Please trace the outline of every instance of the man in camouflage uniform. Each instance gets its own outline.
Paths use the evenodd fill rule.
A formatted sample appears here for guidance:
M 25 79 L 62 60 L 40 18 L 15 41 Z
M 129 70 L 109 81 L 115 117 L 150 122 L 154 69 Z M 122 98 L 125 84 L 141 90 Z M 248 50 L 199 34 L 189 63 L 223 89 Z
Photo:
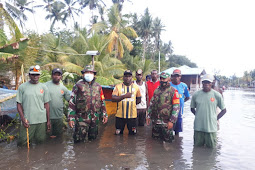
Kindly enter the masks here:
M 150 118 L 152 121 L 152 137 L 155 138 L 159 138 L 165 141 L 170 142 L 174 139 L 173 134 L 173 127 L 177 120 L 180 107 L 180 104 L 178 92 L 175 88 L 171 87 L 169 82 L 170 80 L 170 76 L 168 73 L 162 72 L 160 76 L 160 85 L 154 92 L 154 94 L 150 102 L 150 104 L 146 121 L 148 126 L 150 123 Z
M 104 96 L 101 85 L 95 82 L 94 76 L 96 73 L 92 65 L 87 65 L 81 72 L 83 75 L 83 79 L 77 82 L 73 88 L 71 98 L 69 102 L 69 112 L 68 110 L 69 125 L 72 129 L 75 125 L 75 129 L 73 137 L 75 142 L 81 141 L 85 141 L 86 136 L 88 132 L 88 139 L 91 140 L 96 139 L 98 132 L 99 115 L 103 113 L 103 124 L 107 123 L 108 119 L 108 114 L 107 116 L 105 105 Z

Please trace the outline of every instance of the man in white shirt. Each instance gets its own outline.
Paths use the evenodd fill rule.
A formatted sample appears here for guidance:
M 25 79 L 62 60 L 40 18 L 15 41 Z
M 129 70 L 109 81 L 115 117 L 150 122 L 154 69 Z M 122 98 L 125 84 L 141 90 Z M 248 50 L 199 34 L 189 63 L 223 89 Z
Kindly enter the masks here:
M 144 126 L 144 124 L 146 120 L 146 115 L 148 103 L 148 92 L 147 83 L 143 81 L 142 82 L 143 74 L 143 73 L 142 69 L 138 69 L 136 72 L 136 81 L 133 82 L 138 85 L 139 88 L 141 93 L 141 103 L 136 106 L 137 110 L 138 118 L 138 126 Z

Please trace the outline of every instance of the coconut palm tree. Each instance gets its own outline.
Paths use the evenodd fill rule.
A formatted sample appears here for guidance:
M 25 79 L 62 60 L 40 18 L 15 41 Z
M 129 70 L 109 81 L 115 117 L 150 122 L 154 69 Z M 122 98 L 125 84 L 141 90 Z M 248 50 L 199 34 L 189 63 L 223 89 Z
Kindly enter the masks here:
M 7 2 L 6 1 L 6 6 L 7 10 L 11 15 L 13 18 L 18 20 L 22 29 L 23 29 L 24 23 L 24 21 L 27 21 L 27 16 L 25 14 L 26 10 L 27 11 L 31 13 L 35 12 L 33 10 L 33 9 L 28 7 L 30 4 L 34 2 L 35 1 L 19 0 L 13 0 L 14 4 L 13 5 Z
M 47 34 L 42 37 L 42 42 L 41 51 L 40 55 L 42 59 L 41 59 L 40 63 L 42 66 L 42 68 L 51 70 L 55 67 L 57 67 L 64 68 L 66 71 L 75 73 L 79 73 L 79 75 L 83 67 L 80 66 L 75 63 L 72 63 L 70 56 L 71 53 L 73 55 L 78 54 L 75 50 L 70 47 L 62 46 L 60 40 L 61 42 L 61 37 L 59 36 L 57 37 L 52 34 Z
M 51 27 L 50 26 L 50 31 L 53 32 L 53 30 L 55 23 L 60 21 L 64 24 L 66 24 L 66 21 L 64 17 L 66 13 L 66 11 L 64 11 L 65 5 L 63 2 L 59 1 L 54 1 L 51 7 L 52 8 L 47 9 L 48 14 L 45 19 L 47 20 L 48 19 L 52 20 Z
M 145 54 L 149 39 L 149 38 L 152 34 L 152 21 L 153 21 L 148 9 L 147 7 L 145 10 L 145 12 L 141 19 L 138 23 L 139 31 L 138 30 L 139 37 L 140 35 L 143 40 L 143 53 L 142 58 L 144 62 L 145 59 Z
M 78 1 L 70 0 L 65 0 L 63 1 L 66 7 L 64 16 L 63 20 L 66 20 L 68 18 L 72 18 L 74 23 L 75 23 L 74 15 L 75 13 L 78 17 L 79 13 L 83 12 L 81 10 L 75 7 L 75 5 L 77 2 Z
M 130 51 L 133 49 L 133 46 L 129 38 L 127 37 L 134 38 L 138 37 L 135 31 L 132 27 L 126 26 L 127 22 L 124 20 L 122 20 L 121 15 L 118 9 L 118 7 L 116 4 L 111 7 L 111 8 L 108 15 L 110 26 L 111 24 L 111 30 L 109 35 L 109 39 L 110 41 L 108 45 L 108 50 L 111 54 L 112 51 L 115 51 L 115 57 L 118 58 L 122 58 L 124 53 L 124 47 Z
M 155 52 L 157 51 L 160 52 L 160 40 L 161 42 L 160 37 L 161 33 L 164 29 L 163 28 L 165 27 L 162 23 L 160 19 L 157 16 L 153 22 L 152 28 L 152 32 L 155 39 Z M 154 61 L 155 61 L 155 53 L 154 54 L 151 59 Z

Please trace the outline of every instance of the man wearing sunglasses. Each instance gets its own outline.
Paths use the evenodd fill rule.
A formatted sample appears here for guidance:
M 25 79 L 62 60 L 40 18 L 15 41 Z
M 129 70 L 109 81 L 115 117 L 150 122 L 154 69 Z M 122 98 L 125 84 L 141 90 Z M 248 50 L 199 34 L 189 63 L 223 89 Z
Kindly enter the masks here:
M 19 113 L 21 119 L 21 123 L 19 136 L 17 145 L 20 146 L 27 144 L 27 127 L 29 134 L 29 140 L 36 143 L 42 143 L 46 138 L 46 130 L 50 130 L 51 125 L 50 122 L 49 101 L 51 100 L 48 89 L 45 84 L 39 83 L 40 74 L 41 74 L 40 70 L 40 66 L 36 65 L 37 66 L 31 66 L 29 70 L 29 76 L 30 80 L 24 83 L 19 86 L 16 99 L 17 103 L 17 109 Z

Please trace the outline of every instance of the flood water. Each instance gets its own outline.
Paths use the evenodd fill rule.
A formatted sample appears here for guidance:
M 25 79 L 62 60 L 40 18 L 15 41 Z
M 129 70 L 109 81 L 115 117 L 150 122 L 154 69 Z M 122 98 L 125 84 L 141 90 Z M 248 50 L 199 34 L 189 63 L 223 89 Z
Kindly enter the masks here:
M 224 92 L 224 96 L 227 112 L 220 120 L 220 129 L 217 135 L 218 141 L 216 149 L 200 148 L 193 148 L 193 126 L 194 116 L 189 110 L 190 101 L 186 102 L 184 113 L 184 132 L 180 133 L 180 137 L 176 137 L 174 143 L 166 143 L 151 138 L 151 126 L 139 127 L 137 136 L 128 136 L 127 131 L 121 136 L 114 136 L 114 118 L 111 118 L 108 124 L 100 127 L 98 139 L 92 142 L 74 144 L 72 140 L 70 131 L 66 133 L 62 139 L 52 139 L 43 145 L 32 146 L 29 151 L 25 148 L 17 148 L 15 141 L 9 144 L 3 143 L 0 144 L 0 169 L 81 169 L 86 169 L 90 170 L 95 169 L 110 170 L 117 169 L 136 169 L 140 170 L 147 169 L 194 169 L 198 170 L 217 169 L 254 169 L 255 163 L 255 92 L 247 91 L 237 91 L 232 90 Z

